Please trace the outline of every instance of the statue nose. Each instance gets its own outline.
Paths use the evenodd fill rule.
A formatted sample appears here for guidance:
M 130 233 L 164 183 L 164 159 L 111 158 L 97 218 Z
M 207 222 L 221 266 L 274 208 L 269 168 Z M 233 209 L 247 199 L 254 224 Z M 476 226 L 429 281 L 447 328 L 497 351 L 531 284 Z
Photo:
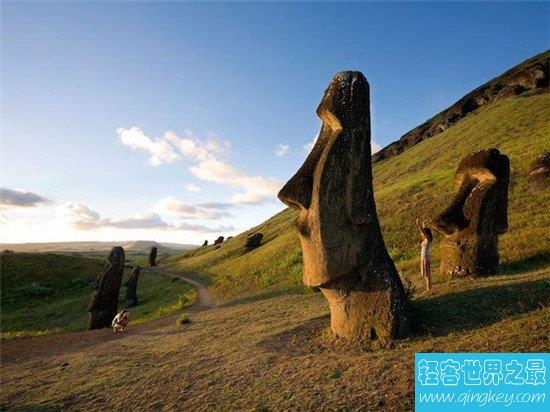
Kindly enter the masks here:
M 306 173 L 302 174 L 298 173 L 292 177 L 278 193 L 278 198 L 288 206 L 297 209 L 309 209 L 311 202 L 312 180 L 312 170 L 311 173 Z

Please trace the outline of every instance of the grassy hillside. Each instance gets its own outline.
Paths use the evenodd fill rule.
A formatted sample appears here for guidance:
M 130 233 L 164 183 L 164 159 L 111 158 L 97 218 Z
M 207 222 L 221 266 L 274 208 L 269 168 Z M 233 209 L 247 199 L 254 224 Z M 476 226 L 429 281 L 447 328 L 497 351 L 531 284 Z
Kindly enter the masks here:
M 534 94 L 524 93 L 478 109 L 445 131 L 410 148 L 400 155 L 373 165 L 375 196 L 386 245 L 392 256 L 405 283 L 420 286 L 421 280 L 418 273 L 420 240 L 414 222 L 416 217 L 429 219 L 444 208 L 455 190 L 453 176 L 461 158 L 476 150 L 495 146 L 509 156 L 511 161 L 511 176 L 509 210 L 509 232 L 500 237 L 501 273 L 508 274 L 550 267 L 550 208 L 550 191 L 531 193 L 527 190 L 528 168 L 530 162 L 542 152 L 549 149 L 550 135 L 550 93 Z M 301 281 L 301 253 L 294 225 L 295 213 L 287 209 L 255 228 L 225 242 L 217 250 L 213 245 L 170 256 L 162 260 L 162 264 L 174 270 L 183 271 L 207 283 L 218 297 L 227 300 L 306 290 Z M 254 230 L 265 234 L 260 248 L 248 253 L 242 252 L 246 236 Z M 433 267 L 438 267 L 440 235 L 435 236 Z M 436 285 L 442 281 L 435 270 Z
M 87 320 L 87 308 L 91 298 L 90 282 L 104 271 L 105 261 L 83 257 L 53 254 L 9 253 L 1 256 L 1 310 L 0 314 L 2 338 L 9 338 L 50 333 L 54 332 L 83 330 Z M 168 314 L 190 304 L 194 298 L 194 290 L 185 283 L 142 270 L 138 286 L 138 297 L 140 304 L 130 310 L 135 323 L 139 323 Z M 120 308 L 124 307 L 124 298 L 125 288 L 121 287 Z M 125 273 L 123 281 L 129 276 L 129 268 Z

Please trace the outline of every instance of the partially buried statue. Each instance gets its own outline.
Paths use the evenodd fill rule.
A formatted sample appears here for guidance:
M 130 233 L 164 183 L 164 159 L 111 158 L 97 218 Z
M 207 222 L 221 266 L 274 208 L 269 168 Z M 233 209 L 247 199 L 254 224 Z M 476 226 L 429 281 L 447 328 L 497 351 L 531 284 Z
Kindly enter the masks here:
M 137 306 L 138 302 L 137 293 L 137 288 L 140 272 L 140 266 L 134 266 L 132 270 L 131 274 L 127 281 L 123 284 L 127 288 L 125 297 L 126 301 L 126 307 L 128 308 L 132 307 Z
M 317 109 L 317 115 L 322 119 L 322 127 L 318 139 L 304 164 L 279 192 L 278 196 L 283 202 L 299 211 L 297 225 L 303 253 L 304 274 L 303 281 L 307 286 L 320 288 L 330 305 L 332 331 L 339 336 L 361 340 L 376 339 L 384 347 L 394 338 L 404 337 L 409 331 L 411 319 L 407 297 L 395 267 L 385 247 L 376 212 L 372 183 L 369 84 L 361 72 L 342 72 L 335 75 Z
M 117 314 L 118 308 L 119 292 L 123 275 L 125 262 L 125 252 L 121 246 L 113 247 L 107 259 L 108 266 L 94 288 L 92 301 L 88 308 L 89 315 L 88 330 L 110 327 L 112 321 Z
M 441 271 L 443 275 L 449 275 L 454 277 L 469 276 L 483 276 L 497 273 L 499 260 L 498 245 L 498 236 L 506 232 L 508 228 L 507 216 L 508 202 L 508 191 L 510 170 L 509 159 L 494 148 L 473 152 L 461 160 L 455 175 L 455 182 L 458 190 L 450 204 L 434 221 L 434 227 L 446 235 L 441 248 Z
M 158 251 L 157 247 L 153 246 L 150 251 L 149 256 L 148 262 L 150 267 L 152 267 L 157 266 L 156 261 L 156 259 Z

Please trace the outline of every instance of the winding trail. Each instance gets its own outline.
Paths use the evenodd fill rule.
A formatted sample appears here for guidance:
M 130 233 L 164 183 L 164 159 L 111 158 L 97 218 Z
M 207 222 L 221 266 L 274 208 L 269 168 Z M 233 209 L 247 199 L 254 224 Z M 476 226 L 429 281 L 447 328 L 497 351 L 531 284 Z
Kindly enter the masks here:
M 50 356 L 60 355 L 66 353 L 73 353 L 92 348 L 103 348 L 100 350 L 113 355 L 123 353 L 119 347 L 122 341 L 135 339 L 139 336 L 156 335 L 160 337 L 164 334 L 171 333 L 176 318 L 181 312 L 174 313 L 136 325 L 131 323 L 126 333 L 120 334 L 113 333 L 111 328 L 106 328 L 95 330 L 57 333 L 11 340 L 1 342 L 2 367 L 30 359 L 46 359 Z M 184 310 L 195 313 L 204 312 L 217 306 L 217 302 L 202 283 L 174 273 L 157 266 L 149 269 L 160 275 L 178 278 L 196 288 L 198 293 L 198 299 L 189 307 Z M 103 345 L 115 344 L 107 347 Z
M 214 307 L 218 304 L 214 297 L 210 293 L 202 283 L 186 277 L 178 275 L 163 268 L 158 266 L 148 268 L 157 273 L 174 278 L 178 278 L 196 288 L 198 293 L 198 299 L 188 310 L 196 312 L 208 310 Z

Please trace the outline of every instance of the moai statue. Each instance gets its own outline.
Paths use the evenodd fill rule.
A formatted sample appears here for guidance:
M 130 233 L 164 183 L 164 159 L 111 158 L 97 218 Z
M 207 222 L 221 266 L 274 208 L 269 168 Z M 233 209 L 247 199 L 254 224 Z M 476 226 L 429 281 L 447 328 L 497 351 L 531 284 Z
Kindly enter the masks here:
M 498 236 L 506 232 L 508 228 L 507 216 L 508 202 L 508 191 L 510 170 L 509 159 L 494 148 L 473 152 L 461 160 L 455 175 L 455 183 L 458 190 L 448 207 L 433 221 L 435 228 L 446 235 L 441 248 L 441 274 L 455 277 L 468 276 L 483 276 L 497 273 L 499 260 L 498 247 Z
M 263 234 L 259 232 L 255 232 L 257 233 L 252 234 L 247 237 L 246 242 L 244 248 L 245 251 L 248 252 L 257 248 L 261 245 L 261 241 L 263 238 Z
M 386 346 L 392 339 L 405 336 L 409 331 L 411 322 L 408 299 L 395 267 L 385 247 L 376 212 L 372 182 L 369 84 L 361 72 L 342 72 L 335 75 L 317 109 L 322 125 L 318 139 L 303 165 L 281 190 L 278 195 L 281 201 L 299 211 L 297 226 L 303 252 L 304 282 L 308 287 L 319 287 L 330 306 L 332 331 L 339 336 L 360 340 L 377 339 L 381 346 Z
M 150 267 L 152 267 L 157 266 L 156 261 L 157 254 L 158 250 L 157 247 L 153 246 L 150 251 L 148 261 Z
M 208 240 L 205 240 L 202 245 L 203 247 L 208 245 Z
M 121 246 L 113 247 L 107 259 L 109 265 L 99 280 L 94 285 L 92 301 L 88 308 L 89 318 L 87 329 L 89 330 L 110 327 L 112 321 L 117 314 L 118 308 L 119 292 L 124 271 L 125 261 L 125 252 Z
M 132 270 L 131 274 L 127 281 L 123 284 L 127 288 L 125 297 L 126 301 L 126 307 L 128 308 L 132 307 L 137 306 L 138 302 L 137 293 L 137 288 L 140 272 L 140 266 L 134 266 Z
M 550 185 L 550 152 L 545 152 L 536 158 L 531 164 L 529 170 L 529 187 L 532 191 L 536 191 L 548 188 Z
M 214 242 L 214 244 L 220 244 L 224 241 L 224 237 L 223 236 L 219 236 Z

